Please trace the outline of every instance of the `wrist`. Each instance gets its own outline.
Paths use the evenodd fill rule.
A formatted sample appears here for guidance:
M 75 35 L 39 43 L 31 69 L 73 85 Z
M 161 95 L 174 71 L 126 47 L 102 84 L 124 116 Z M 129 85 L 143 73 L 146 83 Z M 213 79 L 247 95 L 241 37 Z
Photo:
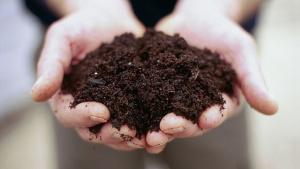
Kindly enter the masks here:
M 225 14 L 232 20 L 240 24 L 246 21 L 250 18 L 253 17 L 258 10 L 263 1 L 264 0 L 213 0 L 217 3 L 219 3 L 222 7 Z
M 225 15 L 232 20 L 238 23 L 241 23 L 243 19 L 242 18 L 242 0 L 213 0 L 214 2 L 215 3 L 219 5 L 221 9 L 224 14 Z
M 227 3 L 233 1 L 231 0 L 182 0 L 178 2 L 174 11 L 175 13 L 179 13 L 189 15 L 197 15 L 199 18 L 217 16 L 224 16 L 229 18 L 235 21 L 238 13 L 238 4 L 235 4 L 231 5 Z M 232 6 L 229 10 L 228 6 Z
M 118 12 L 127 11 L 130 9 L 130 6 L 126 0 L 115 0 L 111 1 L 103 0 L 46 0 L 46 1 L 49 6 L 58 16 L 62 17 L 69 14 L 79 10 L 89 10 L 108 11 L 111 9 L 118 11 Z
M 256 11 L 263 0 L 183 0 L 179 1 L 175 9 L 175 11 L 179 11 L 184 10 L 184 13 L 196 14 L 202 17 L 204 17 L 212 15 L 222 15 L 235 22 L 239 23 L 239 24 L 243 22 L 253 15 L 255 11 Z M 190 10 L 193 9 L 195 10 Z

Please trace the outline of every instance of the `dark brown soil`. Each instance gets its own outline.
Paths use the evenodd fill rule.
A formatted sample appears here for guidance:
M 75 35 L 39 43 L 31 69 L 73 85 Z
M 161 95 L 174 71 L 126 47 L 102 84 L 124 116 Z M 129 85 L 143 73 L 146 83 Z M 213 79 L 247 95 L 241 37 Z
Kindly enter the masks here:
M 92 101 L 101 102 L 109 108 L 111 115 L 109 122 L 119 130 L 121 125 L 127 124 L 130 128 L 137 130 L 137 137 L 140 137 L 150 131 L 157 131 L 161 120 L 165 115 L 172 112 L 197 124 L 198 118 L 204 110 L 213 105 L 217 104 L 222 106 L 225 102 L 220 93 L 224 92 L 232 95 L 236 77 L 235 72 L 228 63 L 220 59 L 219 54 L 214 53 L 207 49 L 202 50 L 189 46 L 185 40 L 178 35 L 172 37 L 156 31 L 149 29 L 142 38 L 136 39 L 131 33 L 127 33 L 115 38 L 111 44 L 103 44 L 95 51 L 88 54 L 79 64 L 72 67 L 71 74 L 65 75 L 61 90 L 65 94 L 69 93 L 73 95 L 75 99 L 71 104 L 71 108 L 75 107 L 79 103 Z M 102 124 L 90 128 L 91 133 L 96 133 L 101 129 Z

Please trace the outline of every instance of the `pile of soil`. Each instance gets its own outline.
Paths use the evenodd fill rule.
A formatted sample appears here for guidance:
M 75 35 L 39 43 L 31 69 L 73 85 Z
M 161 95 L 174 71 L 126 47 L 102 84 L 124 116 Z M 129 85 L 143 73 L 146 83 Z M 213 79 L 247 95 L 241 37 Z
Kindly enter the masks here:
M 150 131 L 155 131 L 159 130 L 159 124 L 162 118 L 167 114 L 172 112 L 197 124 L 199 117 L 204 110 L 215 104 L 221 105 L 222 109 L 225 102 L 221 94 L 224 92 L 232 95 L 236 77 L 236 74 L 229 64 L 221 59 L 218 53 L 214 53 L 207 49 L 202 50 L 188 45 L 186 41 L 177 34 L 174 36 L 169 36 L 151 29 L 148 29 L 142 38 L 136 38 L 129 32 L 115 38 L 113 42 L 109 44 L 103 44 L 96 50 L 88 54 L 78 65 L 72 66 L 72 70 L 70 74 L 65 75 L 62 86 L 62 92 L 65 94 L 73 94 L 74 100 L 69 107 L 74 108 L 78 103 L 94 101 L 102 103 L 107 106 L 110 111 L 111 115 L 109 122 L 118 129 L 125 124 L 137 131 L 136 137 L 140 137 Z M 89 129 L 93 133 L 97 133 L 104 124 L 100 124 Z

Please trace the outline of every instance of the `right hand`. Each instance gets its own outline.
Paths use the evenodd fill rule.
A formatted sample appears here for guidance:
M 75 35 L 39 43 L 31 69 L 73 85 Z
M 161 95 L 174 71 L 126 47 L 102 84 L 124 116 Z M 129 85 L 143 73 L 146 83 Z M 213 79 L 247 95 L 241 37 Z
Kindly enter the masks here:
M 93 5 L 85 6 L 78 9 L 69 15 L 53 24 L 48 30 L 42 52 L 38 64 L 38 79 L 32 89 L 31 94 L 32 99 L 36 101 L 45 101 L 49 99 L 52 108 L 58 120 L 65 126 L 75 128 L 79 134 L 84 140 L 95 143 L 102 143 L 119 150 L 131 150 L 146 146 L 145 138 L 139 139 L 135 138 L 136 132 L 131 130 L 126 126 L 122 126 L 120 131 L 112 127 L 111 123 L 106 123 L 96 137 L 92 138 L 88 127 L 107 122 L 110 117 L 109 110 L 103 104 L 94 102 L 87 102 L 79 104 L 75 108 L 69 109 L 70 102 L 74 100 L 73 96 L 60 94 L 59 90 L 65 73 L 68 72 L 71 65 L 78 62 L 84 58 L 86 54 L 96 49 L 102 42 L 111 42 L 115 36 L 127 32 L 132 32 L 137 36 L 141 36 L 145 29 L 141 23 L 135 18 L 127 1 L 120 0 L 116 1 L 98 1 Z M 133 138 L 130 142 L 122 139 L 121 135 L 129 136 Z
M 160 128 L 159 132 L 148 133 L 146 140 L 150 146 L 152 142 L 153 134 L 157 138 L 154 142 L 167 143 L 167 139 L 180 138 L 186 138 L 198 136 L 217 127 L 226 120 L 234 116 L 240 111 L 242 104 L 242 96 L 244 96 L 247 102 L 258 111 L 267 115 L 271 115 L 276 113 L 278 109 L 277 103 L 271 96 L 268 91 L 256 57 L 256 48 L 255 42 L 251 36 L 236 23 L 235 18 L 240 18 L 243 13 L 236 16 L 232 16 L 224 12 L 228 10 L 221 1 L 199 0 L 185 0 L 180 2 L 172 13 L 159 21 L 155 28 L 167 34 L 172 35 L 178 33 L 187 40 L 190 45 L 200 48 L 207 48 L 215 52 L 220 53 L 221 57 L 227 61 L 237 73 L 237 78 L 234 97 L 230 97 L 224 92 L 223 97 L 226 102 L 223 110 L 220 110 L 219 105 L 213 106 L 205 110 L 198 119 L 198 124 L 194 124 L 189 120 L 171 113 L 167 114 L 160 122 Z M 240 11 L 240 9 L 235 10 L 230 8 L 231 11 Z

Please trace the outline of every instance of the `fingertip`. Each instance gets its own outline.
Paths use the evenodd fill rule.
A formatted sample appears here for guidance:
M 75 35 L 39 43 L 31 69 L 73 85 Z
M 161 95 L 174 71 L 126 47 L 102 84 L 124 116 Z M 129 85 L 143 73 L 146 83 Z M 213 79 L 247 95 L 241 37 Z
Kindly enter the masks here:
M 200 117 L 199 116 L 199 120 L 198 124 L 200 128 L 205 129 L 211 129 L 216 127 L 220 125 L 224 120 L 221 119 L 224 118 L 225 118 L 223 113 L 222 112 L 220 108 L 220 105 L 217 105 L 213 106 L 204 111 Z
M 184 138 L 193 136 L 199 129 L 198 124 L 193 123 L 193 122 L 182 117 L 174 114 L 175 113 L 169 113 L 162 119 L 160 124 L 160 128 L 164 133 L 169 134 L 176 138 Z
M 89 119 L 89 120 L 100 123 L 103 123 L 108 121 L 110 117 L 110 112 L 106 106 L 104 104 L 96 102 L 84 102 L 79 104 L 75 107 L 75 111 L 79 113 L 77 114 L 81 114 L 85 117 L 82 118 L 88 117 Z M 82 113 L 83 112 L 85 113 Z
M 250 106 L 260 112 L 266 115 L 271 115 L 275 114 L 278 110 L 278 104 L 276 100 L 269 93 L 265 87 L 257 87 L 247 86 L 249 87 L 244 86 L 243 88 L 243 92 L 246 99 Z
M 269 115 L 275 114 L 278 110 L 278 106 L 277 102 L 270 94 L 267 89 L 265 81 L 261 72 L 260 71 L 259 66 L 257 62 L 254 57 L 249 56 L 247 62 L 243 60 L 243 62 L 244 62 L 248 63 L 246 64 L 248 65 L 240 66 L 240 70 L 237 71 L 238 75 L 238 83 L 246 100 L 250 105 L 251 107 L 264 114 Z
M 167 134 L 160 130 L 158 131 L 156 131 L 148 132 L 146 136 L 146 141 L 149 146 L 154 147 L 159 147 L 167 143 L 172 137 L 171 135 Z
M 140 138 L 136 138 L 138 137 L 133 138 L 131 141 L 127 141 L 127 145 L 133 148 L 139 148 L 137 149 L 145 148 L 146 146 L 146 140 L 144 135 Z
M 142 23 L 138 21 L 137 22 L 137 27 L 134 32 L 133 32 L 136 37 L 142 37 L 146 30 L 146 29 Z
M 276 100 L 269 94 L 267 93 L 265 97 L 262 97 L 255 100 L 251 102 L 249 102 L 251 106 L 252 107 L 258 111 L 266 115 L 272 115 L 277 113 L 278 109 L 278 104 Z
M 270 105 L 270 106 L 269 110 L 265 112 L 265 114 L 270 115 L 276 114 L 278 112 L 278 108 L 279 109 L 277 100 L 275 99 L 271 96 Z
M 82 140 L 92 143 L 102 143 L 102 138 L 97 136 L 97 135 L 90 132 L 89 129 L 90 128 L 76 128 L 74 129 L 78 132 L 77 133 Z
M 38 79 L 31 90 L 30 95 L 32 99 L 33 100 L 37 102 L 42 102 L 47 100 L 53 96 L 60 87 L 62 80 L 59 80 L 59 78 L 55 79 L 57 80 L 52 80 L 43 76 L 42 76 L 38 78 Z
M 148 153 L 153 154 L 157 154 L 161 153 L 164 149 L 166 145 L 162 145 L 158 147 L 154 147 L 148 146 L 147 147 L 146 149 Z
M 36 82 L 31 91 L 31 98 L 35 101 L 39 102 L 48 100 L 50 98 L 58 91 L 61 86 L 63 80 L 64 72 L 69 68 L 72 57 L 70 47 L 70 43 L 62 31 L 62 25 L 55 24 L 48 30 L 47 34 L 41 55 L 37 67 L 38 80 Z
M 277 113 L 278 111 L 278 103 L 274 97 L 269 93 L 268 94 L 267 105 L 268 105 L 263 111 L 262 109 L 262 113 L 266 114 L 267 115 L 272 115 Z
M 156 24 L 154 28 L 155 28 L 155 30 L 161 31 L 169 35 L 173 35 L 175 32 L 173 31 L 177 29 L 174 28 L 176 27 L 178 22 L 175 20 L 179 17 L 174 18 L 172 15 L 173 14 L 170 14 L 163 18 Z
M 107 144 L 108 146 L 116 150 L 125 151 L 132 151 L 138 149 L 133 147 L 127 146 L 129 145 L 125 142 L 121 142 L 123 143 L 115 144 Z
M 131 129 L 126 125 L 122 125 L 119 131 L 117 128 L 113 127 L 111 123 L 107 123 L 101 130 L 100 132 L 106 139 L 107 143 L 114 144 L 119 143 L 125 141 L 130 141 L 135 138 L 136 134 L 136 131 Z
M 181 132 L 185 130 L 186 122 L 183 118 L 178 116 L 173 113 L 169 113 L 165 116 L 164 116 L 160 123 L 160 129 L 165 133 L 172 134 Z
M 84 102 L 79 104 L 74 107 L 69 107 L 71 106 L 71 102 L 74 101 L 74 97 L 70 94 L 64 95 L 66 94 L 61 94 L 61 91 L 57 91 L 57 92 L 52 98 L 50 102 L 51 107 L 54 112 L 55 115 L 60 122 L 66 126 L 75 127 L 91 127 L 96 125 L 100 123 L 105 123 L 109 120 L 110 116 L 109 110 L 103 104 L 94 102 Z

